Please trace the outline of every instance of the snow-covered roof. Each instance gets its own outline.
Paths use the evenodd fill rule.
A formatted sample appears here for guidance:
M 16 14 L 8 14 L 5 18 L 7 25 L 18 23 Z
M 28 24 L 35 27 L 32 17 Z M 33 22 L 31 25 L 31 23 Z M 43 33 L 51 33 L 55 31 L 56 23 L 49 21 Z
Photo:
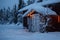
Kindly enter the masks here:
M 60 1 L 60 0 L 50 0 L 41 2 L 37 3 L 34 3 L 21 9 L 17 12 L 19 12 L 32 8 L 34 5 L 36 8 L 37 5 L 42 6 L 55 3 L 59 3 Z
M 32 9 L 38 12 L 43 14 L 44 15 L 57 15 L 56 12 L 55 12 L 49 8 L 44 7 L 42 6 L 55 3 L 59 3 L 60 1 L 60 0 L 47 0 L 49 1 L 44 1 L 39 3 L 35 3 L 25 7 L 19 10 L 18 12 L 23 12 L 21 11 L 27 10 L 27 11 L 23 16 L 23 17 L 27 15 Z
M 29 15 L 29 11 L 30 13 L 32 9 L 33 10 L 40 13 L 44 15 L 57 15 L 56 12 L 52 11 L 51 9 L 40 6 L 35 6 L 37 7 L 34 7 L 26 12 L 23 16 L 23 17 L 27 15 L 28 13 Z
M 28 13 L 32 10 L 30 8 L 22 17 L 26 16 L 28 14 L 30 14 Z

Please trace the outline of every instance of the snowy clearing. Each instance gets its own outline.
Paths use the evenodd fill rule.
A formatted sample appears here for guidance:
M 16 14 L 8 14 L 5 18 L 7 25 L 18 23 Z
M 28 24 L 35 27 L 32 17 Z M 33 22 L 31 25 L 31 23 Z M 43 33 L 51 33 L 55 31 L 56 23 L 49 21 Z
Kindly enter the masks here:
M 26 32 L 26 30 L 24 29 L 22 29 L 22 25 L 18 25 L 13 24 L 9 25 L 0 25 L 0 40 L 60 40 L 60 32 L 54 32 L 42 33 L 36 32 L 34 33 L 30 32 Z

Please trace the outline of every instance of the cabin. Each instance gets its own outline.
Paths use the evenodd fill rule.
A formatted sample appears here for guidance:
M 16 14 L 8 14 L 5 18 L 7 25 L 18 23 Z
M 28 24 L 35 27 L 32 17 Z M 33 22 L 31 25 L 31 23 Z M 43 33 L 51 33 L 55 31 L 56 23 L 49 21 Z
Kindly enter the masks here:
M 25 27 L 29 29 L 29 31 L 35 32 L 36 30 L 36 32 L 39 31 L 41 31 L 39 30 L 43 27 L 42 26 L 46 24 L 46 20 L 44 16 L 40 13 L 36 11 L 32 10 L 32 11 L 28 13 L 28 14 L 24 16 L 23 20 L 23 24 Z
M 22 22 L 25 29 L 26 27 L 29 31 L 34 32 L 41 31 L 39 32 L 48 31 L 56 31 L 60 30 L 60 26 L 59 28 L 60 24 L 60 15 L 56 15 L 60 13 L 55 12 L 55 10 L 52 10 L 56 7 L 53 7 L 53 9 L 48 8 L 49 7 L 44 7 L 45 5 L 49 5 L 54 3 L 58 3 L 58 1 L 52 1 L 54 2 L 50 1 L 52 2 L 47 1 L 45 2 L 46 3 L 42 2 L 41 6 L 40 3 L 35 3 L 31 5 L 25 7 L 19 10 L 18 12 L 22 12 L 23 12 L 23 16 L 22 14 L 23 22 Z M 27 11 L 25 12 L 22 11 Z M 49 2 L 49 3 L 48 4 L 48 2 Z
M 46 30 L 46 26 L 48 26 L 49 22 L 49 20 L 47 20 L 52 18 L 52 16 L 57 16 L 55 12 L 50 10 L 49 8 L 46 8 L 46 11 L 48 9 L 49 10 L 48 13 L 40 12 L 42 10 L 36 11 L 38 10 L 32 10 L 28 12 L 23 15 L 23 26 L 29 30 L 29 31 L 36 32 L 38 31 L 43 32 Z M 50 11 L 50 12 L 49 13 L 49 11 Z M 48 19 L 48 17 L 49 17 L 49 18 Z M 55 19 L 54 18 L 54 20 L 55 20 Z
M 43 14 L 38 12 L 34 10 L 32 10 L 32 11 L 28 13 L 28 14 L 23 17 L 23 26 L 27 28 L 28 29 L 30 29 L 28 30 L 34 32 L 38 31 L 42 32 L 47 31 L 60 31 L 60 16 L 58 15 L 48 15 L 44 16 Z M 48 22 L 46 16 L 50 18 L 50 20 Z M 45 26 L 46 29 L 44 29 Z M 33 31 L 33 29 L 34 29 L 34 30 Z

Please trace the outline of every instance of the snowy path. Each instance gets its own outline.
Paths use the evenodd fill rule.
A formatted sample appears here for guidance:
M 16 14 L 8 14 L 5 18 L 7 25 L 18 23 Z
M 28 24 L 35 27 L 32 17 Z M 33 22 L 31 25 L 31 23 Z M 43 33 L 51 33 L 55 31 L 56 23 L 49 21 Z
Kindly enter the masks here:
M 60 40 L 60 32 L 55 32 L 45 33 L 41 33 L 35 32 L 37 33 L 26 32 L 24 29 L 20 28 L 22 26 L 14 25 L 0 25 L 0 40 Z

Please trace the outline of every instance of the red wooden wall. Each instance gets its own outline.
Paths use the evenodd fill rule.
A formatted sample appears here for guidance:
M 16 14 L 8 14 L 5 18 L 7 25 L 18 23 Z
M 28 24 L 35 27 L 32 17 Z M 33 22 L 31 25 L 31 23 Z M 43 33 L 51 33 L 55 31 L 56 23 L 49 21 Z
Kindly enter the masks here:
M 57 16 L 54 15 L 50 16 L 52 20 L 53 23 L 60 23 L 60 16 L 59 15 Z
M 60 16 L 58 16 L 58 21 L 60 24 Z

